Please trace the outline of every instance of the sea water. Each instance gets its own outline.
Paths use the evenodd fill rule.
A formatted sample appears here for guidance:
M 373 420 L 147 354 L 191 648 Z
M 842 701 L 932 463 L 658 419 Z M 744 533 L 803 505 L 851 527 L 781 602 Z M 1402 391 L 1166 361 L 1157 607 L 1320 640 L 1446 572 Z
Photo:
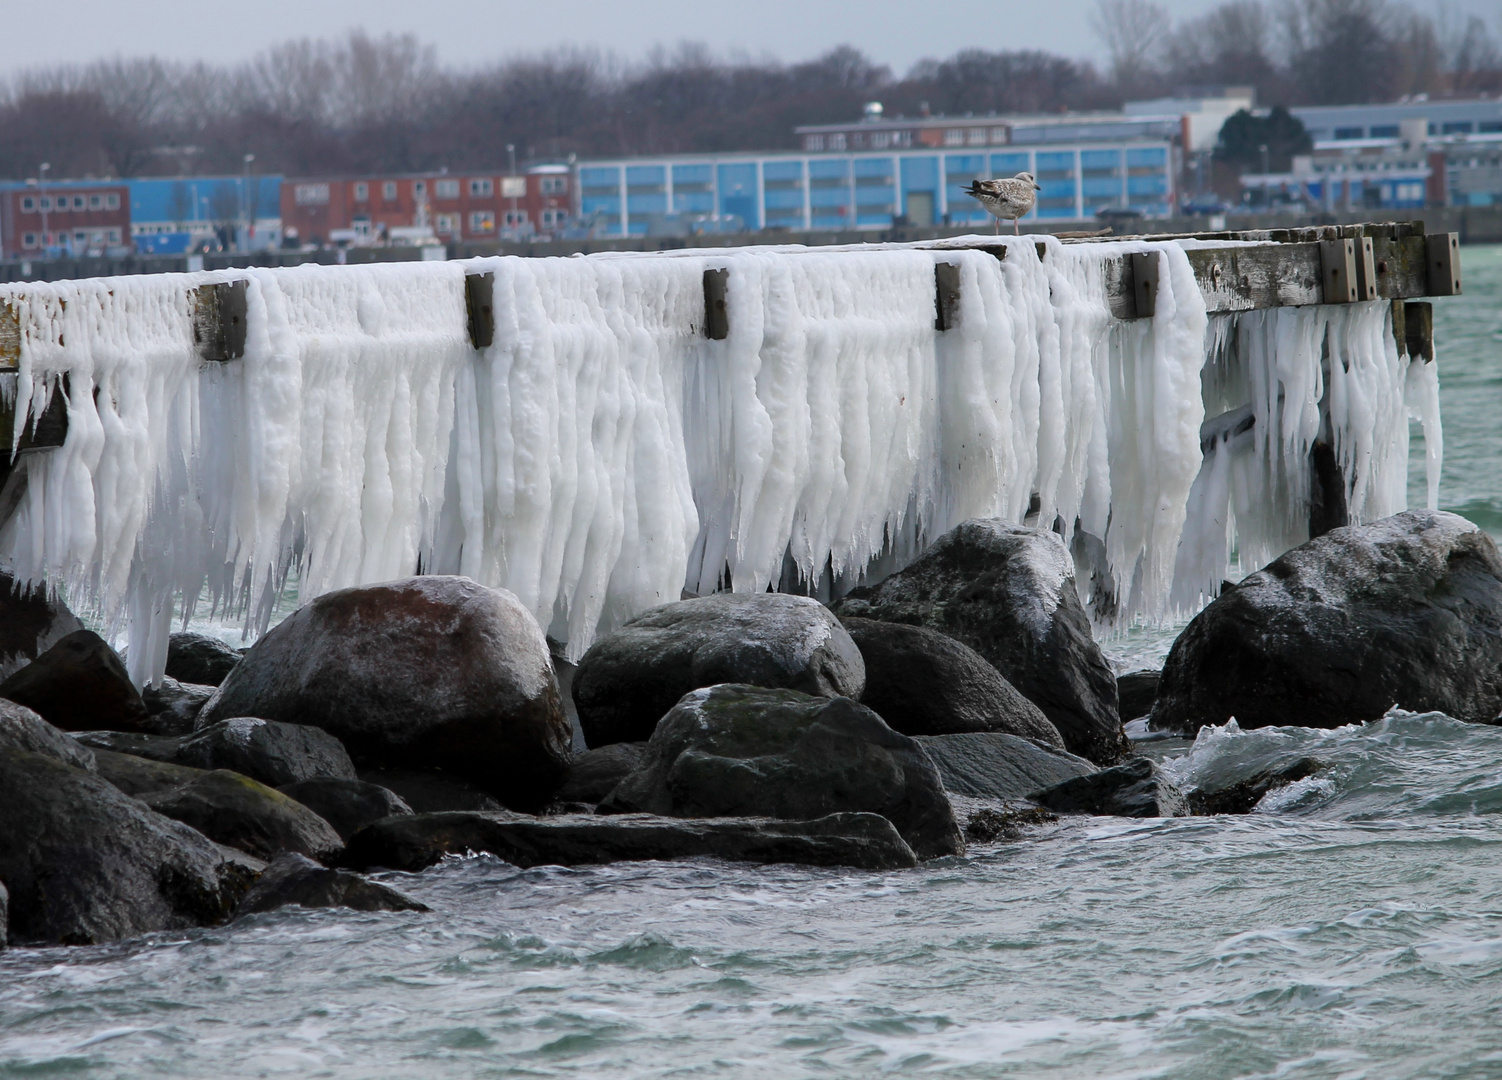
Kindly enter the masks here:
M 699 862 L 520 871 L 488 856 L 454 860 L 421 874 L 382 877 L 435 909 L 426 915 L 285 910 L 218 928 L 92 948 L 0 951 L 0 1076 L 665 1077 L 717 1076 L 1192 1077 L 1502 1077 L 1502 730 L 1460 724 L 1443 716 L 1395 714 L 1376 723 L 1329 732 L 1286 729 L 1208 731 L 1196 743 L 1148 744 L 1187 785 L 1312 755 L 1325 767 L 1240 817 L 1139 821 L 1075 818 L 908 871 L 885 873 Z M 1463 248 L 1466 296 L 1435 303 L 1446 441 L 1441 503 L 1502 534 L 1502 371 L 1502 248 Z M 1132 631 L 1104 643 L 1122 668 L 1160 662 L 1173 629 Z M 1415 425 L 1410 504 L 1424 505 L 1422 445 Z

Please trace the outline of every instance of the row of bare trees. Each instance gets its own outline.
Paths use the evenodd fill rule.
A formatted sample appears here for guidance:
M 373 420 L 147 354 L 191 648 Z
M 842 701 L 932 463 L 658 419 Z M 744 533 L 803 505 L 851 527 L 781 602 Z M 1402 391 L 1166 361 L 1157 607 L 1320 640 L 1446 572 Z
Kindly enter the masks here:
M 413 36 L 373 37 L 357 30 L 336 41 L 291 41 L 232 68 L 148 59 L 118 59 L 22 72 L 0 87 L 0 177 L 32 177 L 41 161 L 51 162 L 53 177 L 238 172 L 245 153 L 254 153 L 257 170 L 302 175 L 357 170 L 386 171 L 499 166 L 512 143 L 523 160 L 595 155 L 791 147 L 794 125 L 852 119 L 866 100 L 881 98 L 889 114 L 1023 112 L 1115 107 L 1127 99 L 1173 93 L 1187 86 L 1250 84 L 1265 105 L 1389 100 L 1405 94 L 1455 95 L 1502 91 L 1502 56 L 1485 22 L 1441 6 L 1410 7 L 1400 0 L 1227 0 L 1203 16 L 1174 23 L 1154 0 L 1099 0 L 1092 24 L 1107 53 L 1106 66 L 1040 52 L 967 49 L 946 59 L 921 61 L 900 77 L 848 45 L 799 64 L 721 58 L 694 43 L 655 51 L 638 63 L 579 49 L 515 58 L 476 70 L 451 70 Z

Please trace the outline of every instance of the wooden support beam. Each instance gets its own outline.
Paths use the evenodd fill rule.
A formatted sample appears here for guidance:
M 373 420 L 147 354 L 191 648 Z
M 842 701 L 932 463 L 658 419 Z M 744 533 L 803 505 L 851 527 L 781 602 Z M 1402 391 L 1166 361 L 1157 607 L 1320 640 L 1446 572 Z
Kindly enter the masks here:
M 1425 236 L 1427 261 L 1427 287 L 1424 295 L 1437 296 L 1459 295 L 1462 291 L 1458 232 L 1448 232 Z
M 69 380 L 64 374 L 61 385 L 54 387 L 50 400 L 41 415 L 27 418 L 21 427 L 17 439 L 17 399 L 19 374 L 10 372 L 0 373 L 0 468 L 8 467 L 13 460 L 11 449 L 15 445 L 17 454 L 63 446 L 68 430 L 67 404 L 66 397 L 69 390 Z
M 1129 258 L 1132 280 L 1132 298 L 1133 318 L 1152 318 L 1156 311 L 1156 300 L 1159 284 L 1159 268 L 1160 258 L 1158 252 L 1141 252 L 1129 254 Z
M 19 308 L 0 298 L 0 371 L 14 371 L 19 368 L 21 335 L 20 330 Z
M 246 344 L 247 320 L 246 280 L 199 285 L 194 292 L 193 332 L 195 344 L 200 357 L 207 361 L 221 362 L 243 358 Z
M 703 271 L 704 315 L 703 332 L 710 340 L 725 340 L 728 336 L 728 313 L 726 305 L 726 294 L 728 283 L 728 268 L 711 268 Z
M 935 330 L 943 333 L 955 326 L 960 294 L 960 267 L 949 263 L 935 263 Z
M 494 317 L 493 298 L 494 276 L 492 272 L 467 274 L 465 278 L 465 289 L 468 332 L 473 348 L 480 350 L 491 346 L 494 339 Z
M 1412 358 L 1421 358 L 1426 362 L 1432 362 L 1435 356 L 1434 345 L 1433 306 L 1431 302 L 1417 301 L 1405 301 L 1400 303 L 1403 311 L 1402 324 L 1403 337 L 1399 340 L 1400 351 Z M 1397 320 L 1395 320 L 1395 338 L 1398 331 Z M 1399 306 L 1399 302 L 1394 302 L 1395 313 Z

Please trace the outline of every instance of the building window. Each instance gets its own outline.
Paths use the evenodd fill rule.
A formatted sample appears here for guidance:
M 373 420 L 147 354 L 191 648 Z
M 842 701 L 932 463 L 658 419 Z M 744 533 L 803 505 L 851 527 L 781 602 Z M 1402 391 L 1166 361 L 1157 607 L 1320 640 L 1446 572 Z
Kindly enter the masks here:
M 495 230 L 495 214 L 490 211 L 472 211 L 469 216 L 469 233 L 474 234 L 492 234 Z
M 103 204 L 102 195 L 94 194 L 88 197 L 88 205 L 90 210 L 97 210 L 101 208 Z
M 568 181 L 566 176 L 560 175 L 544 175 L 540 181 L 540 192 L 545 195 L 555 195 L 567 193 Z
M 34 233 L 25 233 L 23 236 L 23 247 L 29 249 L 35 249 L 38 245 L 37 235 Z
M 383 199 L 388 202 L 395 201 L 398 196 L 398 186 L 396 182 L 392 181 L 385 181 L 382 186 Z
M 23 212 L 34 212 L 36 208 L 36 200 L 32 197 L 29 196 L 22 199 L 22 208 Z
M 435 232 L 440 235 L 452 235 L 459 232 L 459 215 L 450 213 L 435 215 Z
M 947 146 L 958 146 L 963 145 L 965 134 L 964 129 L 952 128 L 945 130 L 944 134 L 943 143 Z
M 1397 138 L 1400 134 L 1400 125 L 1373 125 L 1370 130 L 1370 137 L 1375 138 Z
M 818 152 L 823 150 L 825 141 L 823 135 L 808 135 L 805 140 L 805 150 L 812 152 Z
M 117 245 L 121 243 L 121 230 L 118 228 L 110 228 L 107 232 L 108 243 L 112 245 Z
M 1005 127 L 994 127 L 990 129 L 990 142 L 994 145 L 1005 145 L 1008 141 L 1008 129 Z
M 1472 122 L 1468 121 L 1458 121 L 1454 122 L 1447 122 L 1442 125 L 1442 134 L 1469 134 L 1473 132 L 1474 126 Z
M 87 232 L 83 230 L 76 230 L 73 234 L 73 240 L 76 246 L 83 246 L 87 244 L 88 236 Z
M 413 185 L 414 196 L 420 197 L 426 194 L 427 186 L 425 181 L 416 181 Z
M 966 141 L 968 145 L 977 146 L 986 145 L 987 139 L 987 131 L 983 128 L 973 128 L 966 131 Z
M 329 184 L 297 184 L 294 189 L 294 198 L 295 204 L 300 206 L 325 205 L 329 203 L 330 195 Z
M 517 228 L 526 224 L 528 219 L 527 211 L 519 210 L 505 212 L 503 219 L 504 223 L 507 228 Z
M 358 202 L 364 202 L 368 200 L 369 189 L 367 183 L 361 182 L 354 185 L 354 199 Z
M 1364 138 L 1364 128 L 1357 126 L 1352 127 L 1335 127 L 1333 135 L 1334 140 L 1352 140 Z
M 65 211 L 67 207 L 67 202 L 66 198 L 60 198 L 55 201 L 48 197 L 45 196 L 40 199 L 41 205 L 41 210 L 45 212 L 51 209 L 55 209 L 59 211 Z
M 546 228 L 551 228 L 561 226 L 565 223 L 568 217 L 567 211 L 558 209 L 547 209 L 542 211 L 541 216 L 542 225 Z
M 493 183 L 491 179 L 488 178 L 470 179 L 468 189 L 470 197 L 490 197 L 493 193 Z
M 885 149 L 890 145 L 891 139 L 890 134 L 886 132 L 873 132 L 871 135 L 871 145 L 873 149 Z
M 111 193 L 106 195 L 105 200 L 106 209 L 113 210 L 118 210 L 120 207 L 120 197 L 118 193 Z
M 459 181 L 455 179 L 439 179 L 435 185 L 435 192 L 436 198 L 441 200 L 450 199 L 457 199 L 459 195 Z
M 76 210 L 83 210 L 85 207 L 85 198 L 81 196 L 74 196 L 72 201 L 73 209 Z
M 521 176 L 501 178 L 501 193 L 503 197 L 514 198 L 521 198 L 526 196 L 526 178 Z
M 827 141 L 827 149 L 831 151 L 842 151 L 846 149 L 846 139 L 844 133 L 835 133 L 828 136 Z

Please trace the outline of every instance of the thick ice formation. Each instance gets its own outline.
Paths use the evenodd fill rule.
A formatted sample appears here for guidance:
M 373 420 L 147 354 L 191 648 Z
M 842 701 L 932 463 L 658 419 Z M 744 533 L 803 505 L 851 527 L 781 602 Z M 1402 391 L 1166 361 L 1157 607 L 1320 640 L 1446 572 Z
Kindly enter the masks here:
M 261 630 L 288 574 L 301 597 L 422 571 L 460 573 L 514 591 L 573 656 L 633 613 L 691 592 L 800 588 L 826 595 L 906 563 L 930 540 L 966 518 L 995 515 L 1060 528 L 1093 578 L 1098 619 L 1155 618 L 1216 591 L 1234 534 L 1255 559 L 1303 540 L 1308 455 L 1325 397 L 1355 516 L 1368 520 L 1403 506 L 1408 408 L 1423 416 L 1437 477 L 1438 417 L 1433 367 L 1399 360 L 1382 305 L 1277 310 L 1209 320 L 1186 258 L 1176 243 L 1065 244 L 1033 237 L 984 240 L 1005 255 L 953 246 L 753 250 L 248 271 L 4 287 L 23 313 L 20 412 L 31 415 L 67 374 L 70 428 L 66 447 L 26 458 L 30 486 L 0 536 L 0 559 L 21 577 L 63 588 L 112 626 L 127 626 L 133 677 L 159 677 L 171 620 L 204 595 Z M 243 361 L 201 364 L 193 350 L 188 293 L 195 284 L 248 277 L 249 341 Z M 1161 266 L 1156 316 L 1123 324 L 1108 316 L 1102 262 L 1129 250 L 1156 252 Z M 494 274 L 495 343 L 478 354 L 466 339 L 463 275 Z M 728 268 L 728 338 L 702 334 L 704 269 Z M 958 324 L 940 333 L 935 327 L 935 262 L 959 268 Z M 1340 363 L 1320 372 L 1323 341 Z

